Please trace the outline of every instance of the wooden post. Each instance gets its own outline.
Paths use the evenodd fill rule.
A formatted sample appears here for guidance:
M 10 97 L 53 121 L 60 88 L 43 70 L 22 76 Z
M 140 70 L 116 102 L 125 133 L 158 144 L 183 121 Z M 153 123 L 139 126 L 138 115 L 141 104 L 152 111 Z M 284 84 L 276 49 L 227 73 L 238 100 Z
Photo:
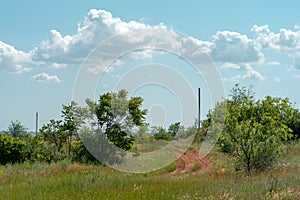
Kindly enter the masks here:
M 38 112 L 36 112 L 36 136 L 38 133 Z
M 200 122 L 201 108 L 201 97 L 200 99 L 201 96 L 200 91 L 201 93 L 200 88 L 198 88 L 198 128 L 200 131 Z

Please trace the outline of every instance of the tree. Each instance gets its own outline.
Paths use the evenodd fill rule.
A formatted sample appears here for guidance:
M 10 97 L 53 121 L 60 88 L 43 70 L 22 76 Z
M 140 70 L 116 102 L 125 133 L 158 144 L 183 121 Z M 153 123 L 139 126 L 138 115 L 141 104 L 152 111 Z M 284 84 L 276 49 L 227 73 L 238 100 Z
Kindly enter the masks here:
M 154 127 L 153 131 L 157 132 L 154 134 L 155 139 L 160 140 L 158 139 L 170 141 L 174 139 L 177 135 L 178 133 L 178 137 L 179 137 L 183 136 L 181 135 L 184 129 L 184 127 L 180 125 L 180 122 L 178 122 L 171 124 L 168 128 L 168 130 L 164 129 L 166 128 L 158 127 Z
M 125 90 L 121 90 L 117 93 L 112 93 L 112 92 L 101 95 L 97 103 L 94 104 L 95 111 L 97 118 L 99 127 L 111 143 L 124 150 L 128 150 L 132 147 L 134 139 L 129 130 L 135 126 L 139 126 L 144 124 L 145 118 L 147 111 L 140 108 L 142 104 L 143 100 L 141 97 L 131 97 L 129 100 L 127 96 L 128 92 Z
M 63 146 L 66 142 L 68 138 L 68 133 L 64 132 L 62 126 L 63 128 L 63 124 L 62 120 L 56 120 L 52 119 L 51 118 L 50 123 L 43 125 L 43 126 L 40 130 L 40 135 L 43 139 L 51 144 L 54 144 L 56 148 L 56 149 L 59 153 L 61 151 Z
M 27 128 L 26 127 L 22 125 L 20 121 L 16 120 L 15 122 L 13 121 L 11 121 L 11 123 L 8 128 L 9 133 L 14 137 L 19 137 L 23 135 L 21 134 L 25 134 L 27 132 Z
M 173 135 L 169 132 L 165 130 L 165 129 L 161 127 L 157 127 L 156 129 L 155 127 L 156 133 L 154 134 L 154 138 L 158 140 L 163 140 L 170 141 L 174 139 Z
M 170 125 L 168 129 L 168 131 L 174 138 L 176 134 L 177 134 L 181 127 L 180 124 L 180 122 L 176 122 L 176 123 Z
M 242 122 L 236 126 L 230 136 L 234 150 L 233 154 L 236 158 L 236 170 L 244 170 L 249 173 L 253 170 L 262 170 L 272 168 L 278 159 L 282 152 L 283 147 L 281 138 L 279 135 L 283 135 L 282 131 L 275 126 L 271 125 L 263 126 L 262 124 L 249 120 Z
M 248 89 L 236 85 L 231 92 L 231 99 L 230 99 L 218 104 L 213 111 L 209 113 L 207 121 L 204 124 L 211 120 L 212 116 L 216 116 L 216 113 L 224 113 L 225 117 L 225 124 L 212 123 L 210 129 L 220 132 L 218 143 L 224 153 L 229 153 L 235 156 L 236 160 L 236 170 L 244 170 L 250 173 L 253 170 L 262 170 L 273 167 L 283 150 L 283 141 L 290 139 L 292 131 L 289 127 L 287 123 L 292 116 L 292 112 L 293 110 L 288 99 L 274 98 L 268 96 L 262 101 L 254 99 L 254 94 L 250 88 Z M 226 106 L 221 105 L 226 104 Z
M 73 139 L 79 139 L 77 133 L 78 129 L 78 125 L 79 127 L 81 123 L 80 117 L 76 116 L 77 113 L 78 115 L 78 105 L 74 102 L 72 101 L 71 103 L 67 105 L 63 105 L 63 108 L 61 112 L 62 112 L 63 122 L 62 126 L 60 128 L 62 132 L 64 132 L 67 139 L 66 141 L 68 146 L 68 154 L 70 158 L 71 154 L 71 144 Z
M 290 119 L 288 119 L 286 123 L 287 123 L 288 127 L 290 127 L 292 129 L 293 139 L 295 139 L 300 138 L 300 111 L 297 109 L 293 108 L 292 112 L 291 110 L 291 115 Z

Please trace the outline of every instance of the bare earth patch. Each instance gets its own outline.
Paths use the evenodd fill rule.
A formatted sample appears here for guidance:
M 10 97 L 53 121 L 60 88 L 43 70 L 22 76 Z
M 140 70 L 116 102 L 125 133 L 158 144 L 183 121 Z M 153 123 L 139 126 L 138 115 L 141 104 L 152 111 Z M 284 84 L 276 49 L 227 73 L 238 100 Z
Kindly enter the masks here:
M 213 165 L 207 157 L 201 158 L 200 158 L 198 153 L 191 150 L 189 150 L 187 151 L 179 157 L 178 162 L 176 169 L 172 172 L 167 173 L 162 176 L 170 176 L 176 174 L 183 174 L 188 173 L 192 175 L 195 175 L 202 172 L 205 172 L 213 168 Z M 181 150 L 182 149 L 176 149 L 174 152 L 177 154 L 179 154 Z

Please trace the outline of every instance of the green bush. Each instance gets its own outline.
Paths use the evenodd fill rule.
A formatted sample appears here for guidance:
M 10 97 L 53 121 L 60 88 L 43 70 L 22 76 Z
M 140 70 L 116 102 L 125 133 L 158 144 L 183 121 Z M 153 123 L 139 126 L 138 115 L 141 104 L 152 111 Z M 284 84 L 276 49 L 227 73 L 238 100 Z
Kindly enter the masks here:
M 76 162 L 89 164 L 94 163 L 98 164 L 99 162 L 86 148 L 83 143 L 82 140 L 77 140 L 79 141 L 73 141 L 71 146 L 72 154 L 72 160 Z
M 4 165 L 8 163 L 12 163 L 23 162 L 26 158 L 27 157 L 26 144 L 22 140 L 18 138 L 14 138 L 10 136 L 1 134 L 0 137 L 0 164 Z
M 154 135 L 155 139 L 160 140 L 165 140 L 169 141 L 173 140 L 174 137 L 173 136 L 170 132 L 168 132 L 163 128 L 159 127 L 161 128 L 158 128 L 158 133 L 157 133 Z

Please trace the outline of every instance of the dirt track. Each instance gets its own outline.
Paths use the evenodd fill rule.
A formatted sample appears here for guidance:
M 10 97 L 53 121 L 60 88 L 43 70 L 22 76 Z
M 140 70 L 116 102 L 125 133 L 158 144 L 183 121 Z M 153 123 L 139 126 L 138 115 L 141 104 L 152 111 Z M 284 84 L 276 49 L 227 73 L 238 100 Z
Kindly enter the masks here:
M 165 174 L 164 175 L 164 176 L 168 176 L 176 174 L 183 174 L 188 173 L 192 175 L 196 175 L 196 174 L 210 170 L 213 166 L 209 159 L 207 157 L 201 158 L 200 158 L 198 153 L 190 150 L 187 151 L 179 157 L 177 167 L 175 171 Z M 180 150 L 176 150 L 175 152 L 176 154 L 180 153 Z

